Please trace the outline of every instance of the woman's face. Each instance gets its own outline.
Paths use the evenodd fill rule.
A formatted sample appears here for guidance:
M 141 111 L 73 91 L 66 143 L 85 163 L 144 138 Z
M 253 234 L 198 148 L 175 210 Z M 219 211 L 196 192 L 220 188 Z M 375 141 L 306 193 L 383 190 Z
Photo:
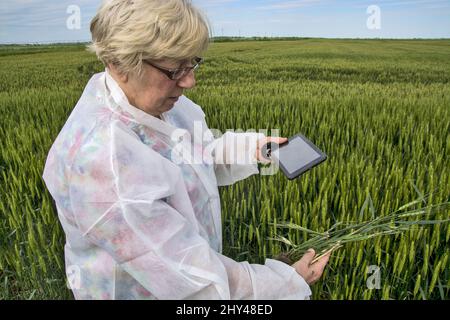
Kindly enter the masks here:
M 195 79 L 194 72 L 191 71 L 178 80 L 171 80 L 161 71 L 146 63 L 143 63 L 143 73 L 141 77 L 130 75 L 127 79 L 126 84 L 122 87 L 130 103 L 134 106 L 154 116 L 158 116 L 172 108 L 177 100 L 183 93 L 184 89 L 189 89 L 195 86 Z M 191 66 L 191 63 L 178 63 L 166 60 L 154 61 L 155 66 L 167 69 L 174 69 Z

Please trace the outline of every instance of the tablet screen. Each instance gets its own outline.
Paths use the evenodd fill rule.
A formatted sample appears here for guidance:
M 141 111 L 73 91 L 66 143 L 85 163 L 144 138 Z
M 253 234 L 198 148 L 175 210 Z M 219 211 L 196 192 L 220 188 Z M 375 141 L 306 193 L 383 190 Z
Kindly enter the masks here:
M 287 171 L 291 174 L 295 172 L 314 161 L 322 157 L 319 153 L 318 153 L 307 143 L 300 137 L 296 136 L 294 139 L 290 140 L 288 144 L 284 146 L 280 144 L 280 148 L 274 151 L 273 154 L 283 165 Z

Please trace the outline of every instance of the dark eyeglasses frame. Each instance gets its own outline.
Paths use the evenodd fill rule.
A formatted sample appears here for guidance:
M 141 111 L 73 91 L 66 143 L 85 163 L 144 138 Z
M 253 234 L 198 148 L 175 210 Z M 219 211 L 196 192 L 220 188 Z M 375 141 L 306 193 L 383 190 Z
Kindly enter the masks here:
M 168 69 L 158 66 L 154 64 L 148 60 L 143 60 L 143 62 L 153 67 L 163 73 L 171 80 L 179 80 L 182 78 L 191 71 L 195 71 L 199 66 L 199 65 L 203 63 L 203 58 L 199 57 L 195 57 L 192 61 L 196 63 L 193 66 L 189 67 L 180 68 L 174 69 Z

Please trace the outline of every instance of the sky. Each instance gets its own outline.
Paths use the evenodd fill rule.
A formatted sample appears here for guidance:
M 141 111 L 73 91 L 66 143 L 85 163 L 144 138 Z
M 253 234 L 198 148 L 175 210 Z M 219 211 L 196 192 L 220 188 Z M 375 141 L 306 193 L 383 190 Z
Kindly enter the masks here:
M 207 16 L 211 26 L 213 36 L 266 36 L 270 37 L 283 36 L 339 38 L 450 38 L 450 0 L 287 0 L 192 0 Z M 90 41 L 89 24 L 102 0 L 0 0 L 0 43 L 28 43 L 81 42 Z

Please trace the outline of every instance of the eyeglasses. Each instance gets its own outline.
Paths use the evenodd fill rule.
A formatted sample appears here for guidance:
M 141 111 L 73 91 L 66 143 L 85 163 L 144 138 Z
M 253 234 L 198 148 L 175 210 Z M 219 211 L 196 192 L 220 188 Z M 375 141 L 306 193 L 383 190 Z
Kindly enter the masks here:
M 195 71 L 199 66 L 199 65 L 203 63 L 203 58 L 197 57 L 195 57 L 192 62 L 194 66 L 175 69 L 168 69 L 157 66 L 147 60 L 143 60 L 143 62 L 153 67 L 163 73 L 171 80 L 178 80 L 182 78 L 191 71 Z

